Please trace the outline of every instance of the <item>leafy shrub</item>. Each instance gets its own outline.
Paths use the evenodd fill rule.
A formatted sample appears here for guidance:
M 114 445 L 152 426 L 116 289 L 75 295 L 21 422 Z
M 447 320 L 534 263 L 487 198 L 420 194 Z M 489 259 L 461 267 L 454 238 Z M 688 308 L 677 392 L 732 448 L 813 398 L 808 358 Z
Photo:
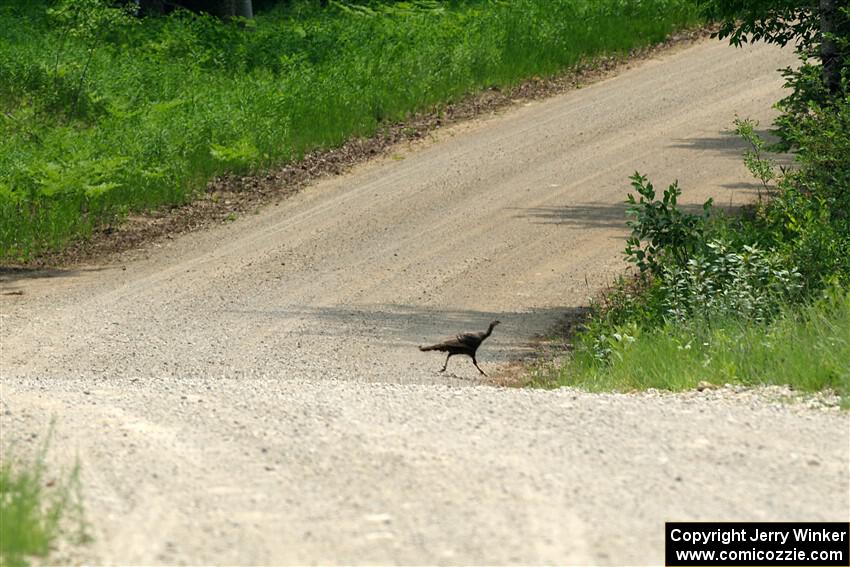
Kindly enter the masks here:
M 612 288 L 608 289 L 600 300 L 591 303 L 590 315 L 585 321 L 581 330 L 574 339 L 574 353 L 588 357 L 597 363 L 606 364 L 614 352 L 634 341 L 643 329 L 651 329 L 664 324 L 663 311 L 652 301 L 658 297 L 656 281 L 651 282 L 647 279 L 629 279 L 621 277 L 617 280 Z
M 761 188 L 769 195 L 771 191 L 771 184 L 777 177 L 775 160 L 765 156 L 769 144 L 756 133 L 757 121 L 736 118 L 734 121 L 735 131 L 740 137 L 750 144 L 751 149 L 745 151 L 743 158 L 746 166 L 757 180 L 763 185 L 759 188 L 758 198 L 760 202 L 762 197 Z
M 657 200 L 653 185 L 643 176 L 636 172 L 631 178 L 633 187 L 640 197 L 638 201 L 630 192 L 627 197 L 628 208 L 626 214 L 631 218 L 626 223 L 632 230 L 625 251 L 628 261 L 638 266 L 642 274 L 647 272 L 653 275 L 660 275 L 662 264 L 669 263 L 678 266 L 684 265 L 701 247 L 704 239 L 705 223 L 711 209 L 712 203 L 710 199 L 703 204 L 703 215 L 695 215 L 684 212 L 676 203 L 682 192 L 675 182 L 666 189 L 661 200 Z
M 850 285 L 850 96 L 843 94 L 826 107 L 811 103 L 807 115 L 792 118 L 787 115 L 779 119 L 785 126 L 786 135 L 796 148 L 796 167 L 778 175 L 769 161 L 759 156 L 747 161 L 747 165 L 756 177 L 767 175 L 777 180 L 773 198 L 759 208 L 754 224 L 761 237 L 763 246 L 769 247 L 787 259 L 785 264 L 797 266 L 810 293 L 835 283 L 846 286 Z M 763 143 L 754 135 L 758 144 Z
M 756 247 L 746 245 L 740 250 L 730 250 L 728 244 L 715 240 L 707 243 L 704 252 L 690 259 L 684 267 L 673 265 L 664 266 L 659 290 L 664 299 L 664 315 L 669 321 L 684 322 L 690 319 L 701 319 L 707 321 L 718 318 L 740 318 L 762 323 L 770 321 L 782 306 L 795 298 L 802 287 L 801 276 L 795 268 L 787 269 L 778 258 L 768 254 Z

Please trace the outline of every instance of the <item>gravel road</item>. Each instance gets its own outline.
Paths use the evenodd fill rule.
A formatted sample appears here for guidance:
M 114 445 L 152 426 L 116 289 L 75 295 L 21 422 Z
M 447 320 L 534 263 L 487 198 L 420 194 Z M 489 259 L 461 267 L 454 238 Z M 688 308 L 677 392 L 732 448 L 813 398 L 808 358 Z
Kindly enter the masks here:
M 432 138 L 313 186 L 294 197 L 211 231 L 190 234 L 96 265 L 61 271 L 3 274 L 0 304 L 2 445 L 32 446 L 55 415 L 54 467 L 81 461 L 85 502 L 94 542 L 83 550 L 61 549 L 57 560 L 136 564 L 487 563 L 649 564 L 662 562 L 664 520 L 846 520 L 850 515 L 848 415 L 833 408 L 779 402 L 769 391 L 722 390 L 683 394 L 595 395 L 564 389 L 556 391 L 501 389 L 482 384 L 470 361 L 454 357 L 446 374 L 439 374 L 443 356 L 415 349 L 452 332 L 482 330 L 495 317 L 503 322 L 478 353 L 481 366 L 492 372 L 529 349 L 528 343 L 622 272 L 623 199 L 634 170 L 649 174 L 659 188 L 678 178 L 688 204 L 713 196 L 722 205 L 750 200 L 756 189 L 741 163 L 742 144 L 724 132 L 736 114 L 769 122 L 782 84 L 776 69 L 793 63 L 793 53 L 763 46 L 737 50 L 709 40 L 635 65 L 617 76 L 550 100 L 517 105 L 504 113 L 441 131 Z

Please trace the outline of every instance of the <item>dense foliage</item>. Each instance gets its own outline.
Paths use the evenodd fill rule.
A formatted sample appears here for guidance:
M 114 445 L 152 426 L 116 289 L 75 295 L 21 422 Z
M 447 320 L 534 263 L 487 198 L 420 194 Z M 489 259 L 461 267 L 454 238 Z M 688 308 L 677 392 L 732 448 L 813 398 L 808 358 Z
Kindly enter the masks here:
M 833 389 L 850 401 L 850 119 L 850 100 L 844 83 L 841 91 L 826 102 L 809 100 L 804 108 L 787 107 L 779 120 L 786 147 L 795 148 L 796 166 L 779 171 L 766 155 L 767 144 L 756 136 L 754 122 L 736 121 L 737 131 L 753 146 L 744 159 L 754 176 L 762 182 L 766 195 L 744 215 L 726 218 L 706 203 L 703 216 L 684 213 L 677 208 L 678 186 L 671 186 L 660 201 L 646 178 L 636 174 L 632 183 L 640 198 L 628 195 L 631 234 L 625 256 L 641 270 L 636 279 L 621 281 L 597 309 L 577 338 L 571 363 L 557 372 L 556 383 L 578 384 L 595 388 L 689 388 L 701 381 L 788 384 L 805 390 Z
M 212 176 L 225 172 L 242 173 L 294 160 L 313 149 L 337 145 L 353 136 L 368 136 L 382 124 L 403 119 L 411 112 L 450 101 L 482 87 L 510 85 L 530 76 L 552 74 L 601 52 L 616 52 L 663 39 L 672 29 L 696 22 L 695 6 L 688 0 L 566 0 L 362 2 L 333 2 L 326 8 L 311 0 L 280 3 L 254 20 L 223 22 L 210 16 L 177 10 L 166 17 L 139 18 L 104 0 L 6 1 L 0 7 L 0 260 L 17 261 L 65 243 L 134 210 L 178 204 L 192 198 Z

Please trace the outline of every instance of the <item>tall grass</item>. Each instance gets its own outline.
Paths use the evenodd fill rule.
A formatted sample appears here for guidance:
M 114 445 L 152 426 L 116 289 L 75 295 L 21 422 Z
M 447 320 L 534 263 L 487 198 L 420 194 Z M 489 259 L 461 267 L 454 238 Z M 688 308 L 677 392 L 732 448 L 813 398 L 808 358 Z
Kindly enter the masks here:
M 47 557 L 67 520 L 74 529 L 72 536 L 76 542 L 84 542 L 87 538 L 78 491 L 79 487 L 79 468 L 75 467 L 65 478 L 47 478 L 45 460 L 50 434 L 37 455 L 31 461 L 14 458 L 9 448 L 4 448 L 0 468 L 0 565 L 7 565 L 11 567 L 27 565 L 32 557 Z
M 419 2 L 319 9 L 314 1 L 296 0 L 257 17 L 252 32 L 205 17 L 183 13 L 113 27 L 95 43 L 83 41 L 47 13 L 48 2 L 7 1 L 0 3 L 0 251 L 0 260 L 24 260 L 46 249 L 53 249 L 131 211 L 182 203 L 191 198 L 212 176 L 225 172 L 244 173 L 294 160 L 314 149 L 337 145 L 352 136 L 369 136 L 383 123 L 401 120 L 414 111 L 449 102 L 481 88 L 512 85 L 532 75 L 551 75 L 599 53 L 621 52 L 662 39 L 671 31 L 697 22 L 692 0 L 543 0 Z
M 652 388 L 678 390 L 693 388 L 701 381 L 750 385 L 763 384 L 786 384 L 803 391 L 833 390 L 846 398 L 850 396 L 850 292 L 834 289 L 816 302 L 799 307 L 788 306 L 772 323 L 762 324 L 746 319 L 728 317 L 718 320 L 694 320 L 682 325 L 669 324 L 657 330 L 622 332 L 611 339 L 612 351 L 607 361 L 600 361 L 588 350 L 578 350 L 567 364 L 546 377 L 551 385 L 572 385 L 594 390 L 628 390 Z

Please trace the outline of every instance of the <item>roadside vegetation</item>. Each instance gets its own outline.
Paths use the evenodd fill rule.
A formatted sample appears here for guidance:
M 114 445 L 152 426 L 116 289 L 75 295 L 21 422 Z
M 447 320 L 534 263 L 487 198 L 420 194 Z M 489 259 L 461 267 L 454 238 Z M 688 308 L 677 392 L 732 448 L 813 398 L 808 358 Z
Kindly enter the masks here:
M 0 564 L 12 567 L 28 565 L 33 558 L 46 558 L 61 535 L 83 543 L 87 538 L 79 492 L 79 467 L 75 468 L 61 478 L 48 474 L 45 460 L 50 438 L 49 434 L 36 456 L 31 460 L 17 458 L 10 448 L 4 448 L 0 457 Z
M 649 180 L 637 173 L 632 179 L 634 193 L 628 195 L 627 222 L 633 232 L 625 246 L 626 259 L 636 267 L 633 276 L 622 278 L 594 308 L 592 315 L 573 340 L 573 350 L 566 365 L 543 372 L 539 380 L 545 385 L 574 385 L 591 389 L 688 389 L 703 381 L 718 384 L 785 384 L 803 391 L 831 390 L 842 396 L 845 407 L 850 401 L 850 17 L 849 8 L 835 8 L 832 33 L 819 33 L 820 14 L 808 5 L 794 12 L 788 3 L 762 1 L 743 9 L 734 2 L 703 0 L 709 15 L 723 19 L 720 35 L 742 43 L 753 36 L 777 43 L 796 41 L 802 61 L 800 69 L 784 71 L 790 94 L 777 104 L 781 114 L 775 125 L 780 141 L 772 146 L 758 136 L 753 121 L 737 119 L 734 129 L 752 146 L 743 159 L 762 187 L 757 202 L 734 217 L 723 214 L 707 201 L 700 215 L 684 212 L 676 203 L 681 191 L 674 183 L 659 196 Z M 770 150 L 794 152 L 795 162 L 792 168 L 781 169 L 770 159 Z M 838 64 L 826 70 L 819 60 L 828 41 Z M 769 10 L 782 3 L 781 17 Z
M 672 31 L 699 22 L 694 0 L 483 0 L 341 1 L 295 0 L 271 3 L 252 20 L 222 21 L 211 16 L 180 10 L 163 17 L 140 17 L 108 0 L 5 0 L 0 11 L 0 261 L 19 262 L 61 247 L 135 211 L 182 204 L 197 195 L 212 177 L 226 172 L 244 174 L 296 160 L 311 150 L 339 145 L 351 137 L 365 136 L 416 111 L 439 106 L 482 88 L 510 86 L 535 75 L 551 75 L 603 53 L 616 53 L 661 40 Z

